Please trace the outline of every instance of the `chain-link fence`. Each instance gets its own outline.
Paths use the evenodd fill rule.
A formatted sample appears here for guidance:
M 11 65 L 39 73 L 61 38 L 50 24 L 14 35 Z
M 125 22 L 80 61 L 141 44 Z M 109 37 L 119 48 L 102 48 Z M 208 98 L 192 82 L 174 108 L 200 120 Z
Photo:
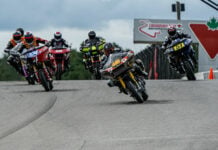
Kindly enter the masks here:
M 168 62 L 167 56 L 165 55 L 163 50 L 161 50 L 159 45 L 153 45 L 149 47 L 137 54 L 136 57 L 137 58 L 141 59 L 145 66 L 145 70 L 148 74 L 148 79 L 176 79 L 181 78 L 181 75 L 177 73 L 174 69 L 171 68 Z

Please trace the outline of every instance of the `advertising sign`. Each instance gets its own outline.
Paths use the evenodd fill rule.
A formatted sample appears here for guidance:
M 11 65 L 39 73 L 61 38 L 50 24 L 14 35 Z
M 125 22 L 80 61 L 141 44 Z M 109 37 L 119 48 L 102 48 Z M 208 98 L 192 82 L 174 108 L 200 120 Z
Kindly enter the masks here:
M 208 71 L 210 67 L 218 68 L 218 61 L 217 57 L 218 51 L 218 19 L 213 17 L 208 21 L 185 20 L 168 20 L 146 19 L 135 19 L 134 22 L 134 43 L 159 43 L 159 44 L 165 41 L 166 37 L 168 36 L 167 31 L 168 28 L 172 26 L 176 28 L 177 28 L 177 30 L 190 35 L 193 41 L 193 43 L 198 43 L 199 45 L 199 71 Z

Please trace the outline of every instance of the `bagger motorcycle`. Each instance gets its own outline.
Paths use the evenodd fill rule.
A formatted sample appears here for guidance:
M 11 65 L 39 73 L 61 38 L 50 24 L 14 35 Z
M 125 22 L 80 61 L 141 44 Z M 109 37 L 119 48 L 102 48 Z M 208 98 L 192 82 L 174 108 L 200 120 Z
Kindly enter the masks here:
M 49 52 L 51 55 L 50 59 L 55 69 L 55 74 L 56 80 L 61 80 L 61 78 L 62 74 L 66 71 L 65 64 L 67 59 L 69 59 L 70 48 L 52 48 L 54 49 L 50 49 Z
M 22 75 L 23 75 L 29 84 L 34 85 L 35 83 L 34 75 L 32 71 L 31 73 L 31 69 L 30 71 L 28 66 L 29 65 L 25 66 L 22 64 L 24 63 L 20 53 L 18 51 L 19 47 L 20 49 L 21 44 L 17 44 L 16 46 L 9 51 L 8 50 L 8 54 L 13 57 L 12 61 L 14 61 L 9 63 L 15 64 L 14 65 L 15 69 Z
M 117 84 L 121 91 L 122 92 L 133 97 L 138 103 L 142 103 L 148 99 L 148 96 L 146 92 L 145 81 L 144 77 L 141 76 L 137 74 L 134 70 L 134 55 L 133 51 L 128 51 L 130 52 L 120 53 L 110 54 L 108 60 L 101 71 L 102 76 L 106 78 L 110 79 L 117 83 Z
M 166 49 L 165 54 L 169 55 L 170 59 L 174 61 L 173 63 L 179 72 L 183 74 L 184 72 L 186 75 L 188 80 L 196 80 L 195 73 L 194 75 L 195 65 L 189 54 L 189 50 L 190 51 L 192 47 L 191 46 L 192 40 L 187 38 L 179 39 L 179 38 L 172 41 L 172 42 Z
M 25 69 L 27 65 L 30 71 L 34 73 L 34 77 L 36 81 L 44 87 L 45 91 L 49 91 L 53 89 L 52 77 L 52 73 L 50 68 L 47 66 L 46 66 L 45 62 L 47 61 L 48 51 L 48 47 L 46 46 L 39 46 L 37 47 L 31 48 L 27 50 L 28 49 L 24 49 L 24 50 L 20 56 L 22 60 L 22 65 Z
M 85 46 L 82 49 L 83 54 L 84 52 L 84 60 L 86 60 L 86 62 L 84 63 L 86 63 L 88 67 L 87 69 L 92 73 L 93 73 L 95 79 L 101 79 L 100 67 L 101 65 L 101 58 L 103 53 L 102 52 L 104 45 L 105 44 L 98 44 L 98 43 L 95 45 L 93 44 Z
M 7 58 L 10 58 L 7 63 L 10 64 L 14 69 L 15 67 L 15 69 L 19 74 L 23 75 L 22 68 L 19 55 L 18 55 L 16 46 L 10 50 L 6 49 L 8 50 L 4 50 L 7 54 L 8 52 L 9 57 Z

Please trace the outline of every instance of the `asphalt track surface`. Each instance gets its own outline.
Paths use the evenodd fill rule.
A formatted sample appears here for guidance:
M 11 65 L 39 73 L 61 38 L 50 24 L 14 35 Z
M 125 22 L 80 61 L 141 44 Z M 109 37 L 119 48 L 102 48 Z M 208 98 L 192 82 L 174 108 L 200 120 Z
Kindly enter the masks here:
M 206 81 L 165 80 L 154 81 L 150 80 L 146 82 L 149 96 L 149 100 L 142 104 L 138 104 L 130 97 L 123 94 L 119 94 L 117 87 L 111 88 L 107 87 L 106 81 L 54 81 L 54 90 L 50 92 L 44 92 L 43 88 L 39 85 L 30 86 L 25 82 L 0 82 L 0 150 L 218 150 L 218 80 Z

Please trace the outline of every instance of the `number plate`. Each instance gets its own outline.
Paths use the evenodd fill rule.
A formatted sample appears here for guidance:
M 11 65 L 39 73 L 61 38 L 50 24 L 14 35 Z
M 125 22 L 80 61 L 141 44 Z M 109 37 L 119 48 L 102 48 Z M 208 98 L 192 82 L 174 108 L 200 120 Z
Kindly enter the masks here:
M 33 51 L 31 52 L 26 54 L 27 59 L 28 58 L 32 58 L 37 56 L 38 52 L 39 51 Z
M 173 45 L 173 50 L 176 51 L 177 51 L 185 47 L 184 43 L 180 43 L 178 44 L 174 46 Z
M 60 53 L 64 50 L 56 50 L 56 52 Z

